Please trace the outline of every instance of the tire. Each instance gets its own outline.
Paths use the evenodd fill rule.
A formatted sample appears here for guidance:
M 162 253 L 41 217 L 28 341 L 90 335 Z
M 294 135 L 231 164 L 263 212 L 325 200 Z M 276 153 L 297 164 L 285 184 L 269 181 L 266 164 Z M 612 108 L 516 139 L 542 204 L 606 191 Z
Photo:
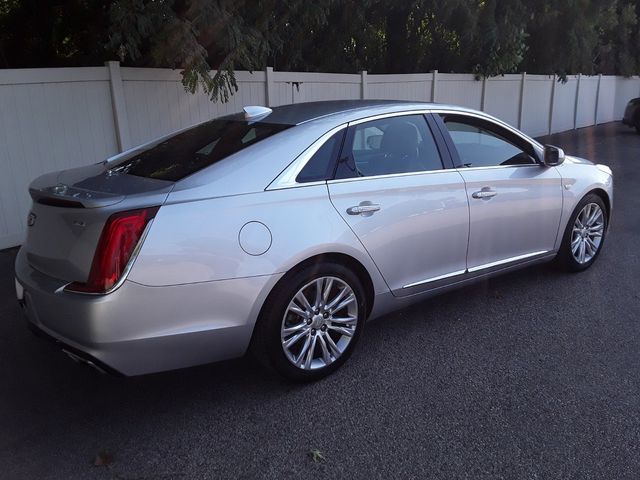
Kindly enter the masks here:
M 557 258 L 559 265 L 564 269 L 571 272 L 583 271 L 591 266 L 599 255 L 604 244 L 608 222 L 606 205 L 600 196 L 592 193 L 585 196 L 578 204 L 574 210 L 567 224 Z
M 635 128 L 637 133 L 640 134 L 640 124 L 636 124 Z
M 365 290 L 357 275 L 343 265 L 331 262 L 308 266 L 287 275 L 278 283 L 267 299 L 258 320 L 252 341 L 252 351 L 261 363 L 287 379 L 296 382 L 306 382 L 318 380 L 332 373 L 349 358 L 363 330 L 367 309 Z M 305 297 L 309 305 L 305 306 L 301 295 Z M 319 284 L 321 293 L 318 301 L 317 291 Z M 334 307 L 326 311 L 325 306 L 330 307 Z M 316 312 L 310 313 L 310 307 Z

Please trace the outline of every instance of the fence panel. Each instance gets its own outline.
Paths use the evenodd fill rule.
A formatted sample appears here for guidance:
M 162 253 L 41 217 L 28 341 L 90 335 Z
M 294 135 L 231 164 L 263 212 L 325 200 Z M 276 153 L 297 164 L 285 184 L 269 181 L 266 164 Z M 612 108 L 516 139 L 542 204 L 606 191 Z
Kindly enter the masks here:
M 551 132 L 558 132 L 572 129 L 574 126 L 574 119 L 577 83 L 578 83 L 577 76 L 571 76 L 566 83 L 558 82 L 555 87 Z
M 579 128 L 595 124 L 595 108 L 598 85 L 598 77 L 587 77 L 583 76 L 581 79 L 577 106 L 576 126 Z
M 22 243 L 30 199 L 27 188 L 31 180 L 44 173 L 54 170 L 67 169 L 89 164 L 117 153 L 117 148 L 112 111 L 108 73 L 105 67 L 96 68 L 34 69 L 0 71 L 0 249 Z
M 523 94 L 523 101 L 522 130 L 530 136 L 538 136 L 547 134 L 549 127 L 549 117 L 551 105 L 551 100 L 554 78 L 553 76 L 539 75 L 526 75 L 525 88 Z
M 46 172 L 85 165 L 102 160 L 128 147 L 146 142 L 161 135 L 229 113 L 238 112 L 246 105 L 267 105 L 267 92 L 271 106 L 307 101 L 362 98 L 431 101 L 434 92 L 436 102 L 461 105 L 486 111 L 515 126 L 522 116 L 522 130 L 533 136 L 547 133 L 553 92 L 552 132 L 558 132 L 582 126 L 619 120 L 629 99 L 640 96 L 640 78 L 603 77 L 581 77 L 578 95 L 578 78 L 572 75 L 566 84 L 556 83 L 554 88 L 552 76 L 526 75 L 523 89 L 522 75 L 506 75 L 479 81 L 469 74 L 449 74 L 435 73 L 379 75 L 309 73 L 301 72 L 235 72 L 239 90 L 225 103 L 213 103 L 202 90 L 193 95 L 184 91 L 179 71 L 167 69 L 121 68 L 116 62 L 104 67 L 0 70 L 0 249 L 21 243 L 30 202 L 27 187 L 31 180 Z
M 427 102 L 431 101 L 432 82 L 433 74 L 381 75 L 370 75 L 367 76 L 368 83 L 367 98 L 372 99 L 383 99 L 410 100 L 423 102 Z
M 297 72 L 274 72 L 275 82 L 281 94 L 278 105 L 289 103 L 296 103 L 329 100 L 347 100 L 360 98 L 361 82 L 361 76 L 349 74 L 332 74 Z M 290 90 L 291 100 L 286 102 Z
M 475 76 L 471 74 L 438 74 L 436 100 L 438 103 L 459 105 L 479 110 L 481 109 L 482 93 L 482 81 L 476 80 Z
M 485 112 L 495 116 L 512 125 L 517 126 L 519 113 L 519 100 L 522 76 L 520 75 L 506 75 L 487 79 L 485 98 Z
M 615 107 L 616 91 L 617 77 L 613 76 L 602 76 L 598 101 L 598 108 L 597 123 L 604 123 L 614 121 L 616 118 L 614 113 Z
M 245 72 L 237 72 L 236 77 L 238 89 L 227 103 L 216 103 L 209 101 L 208 96 L 200 89 L 193 95 L 185 91 L 181 81 L 182 77 L 178 71 L 158 69 L 122 68 L 122 77 L 128 121 L 132 146 L 140 144 L 182 128 L 202 122 L 215 117 L 239 111 L 246 105 L 265 105 L 265 72 L 256 72 L 252 74 Z

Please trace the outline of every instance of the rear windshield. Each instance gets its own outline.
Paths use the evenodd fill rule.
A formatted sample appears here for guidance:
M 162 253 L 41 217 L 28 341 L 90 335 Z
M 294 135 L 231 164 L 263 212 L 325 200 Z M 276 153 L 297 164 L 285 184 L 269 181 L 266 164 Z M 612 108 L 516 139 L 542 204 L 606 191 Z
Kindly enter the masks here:
M 203 124 L 171 137 L 152 147 L 125 160 L 111 169 L 114 171 L 144 177 L 172 181 L 177 181 L 217 162 L 243 149 L 290 127 L 291 125 L 263 123 L 259 122 L 249 123 L 245 121 L 218 119 Z

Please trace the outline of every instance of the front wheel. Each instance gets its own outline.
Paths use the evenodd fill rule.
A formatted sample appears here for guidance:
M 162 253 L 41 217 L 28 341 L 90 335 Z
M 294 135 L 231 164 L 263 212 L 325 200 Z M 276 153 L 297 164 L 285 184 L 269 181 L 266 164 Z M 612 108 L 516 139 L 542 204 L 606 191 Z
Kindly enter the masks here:
M 308 266 L 282 280 L 267 300 L 254 334 L 254 351 L 260 360 L 288 379 L 294 381 L 316 381 L 336 370 L 350 355 L 362 331 L 367 309 L 364 289 L 358 277 L 343 265 L 331 263 Z
M 601 197 L 595 194 L 589 194 L 578 203 L 567 225 L 558 256 L 559 264 L 567 270 L 575 272 L 584 270 L 593 264 L 601 251 L 607 228 L 607 222 L 606 207 Z

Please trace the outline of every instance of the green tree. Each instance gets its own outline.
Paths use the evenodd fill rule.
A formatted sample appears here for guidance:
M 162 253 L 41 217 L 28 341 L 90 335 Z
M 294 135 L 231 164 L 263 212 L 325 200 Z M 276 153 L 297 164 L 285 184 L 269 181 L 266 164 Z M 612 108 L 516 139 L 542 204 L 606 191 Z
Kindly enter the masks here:
M 612 74 L 618 74 L 630 76 L 640 71 L 640 45 L 638 41 L 640 33 L 638 16 L 640 7 L 636 1 L 614 1 L 603 11 L 599 28 L 600 40 L 595 62 L 599 73 Z
M 639 20 L 640 6 L 637 0 L 474 0 L 250 0 L 2 0 L 0 4 L 0 68 L 96 65 L 118 57 L 124 65 L 180 68 L 185 88 L 193 92 L 201 88 L 215 100 L 227 100 L 237 88 L 234 72 L 238 70 L 258 70 L 270 65 L 279 70 L 390 73 L 426 72 L 436 68 L 443 72 L 473 72 L 482 77 L 523 71 L 564 76 L 577 73 L 637 74 L 640 68 Z
M 240 69 L 253 70 L 263 68 L 269 54 L 274 55 L 286 48 L 296 48 L 286 40 L 326 22 L 326 7 L 330 0 L 309 3 L 299 0 L 259 0 L 253 1 L 231 0 L 158 0 L 154 1 L 136 0 L 117 0 L 110 8 L 111 30 L 108 48 L 119 52 L 121 61 L 141 65 L 157 65 L 183 69 L 183 83 L 186 89 L 194 93 L 200 85 L 213 100 L 220 99 L 226 101 L 237 88 L 234 71 Z
M 108 35 L 109 20 L 108 13 L 110 1 L 88 0 L 0 0 L 0 68 L 54 67 L 101 64 L 109 53 L 104 50 Z

